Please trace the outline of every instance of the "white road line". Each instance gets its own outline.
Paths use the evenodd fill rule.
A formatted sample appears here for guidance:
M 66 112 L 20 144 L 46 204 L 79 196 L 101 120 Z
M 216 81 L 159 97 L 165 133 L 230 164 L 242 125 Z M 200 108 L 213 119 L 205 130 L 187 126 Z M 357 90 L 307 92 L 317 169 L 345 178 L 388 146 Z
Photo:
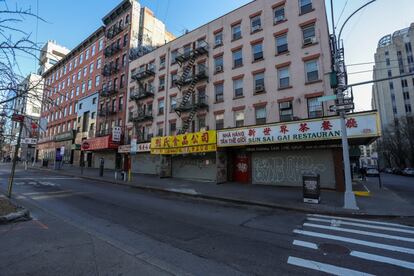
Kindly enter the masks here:
M 39 200 L 55 198 L 61 198 L 73 196 L 78 195 L 87 194 L 85 193 L 77 192 L 79 193 L 71 193 L 61 194 L 43 195 L 28 197 L 34 200 Z
M 74 191 L 70 190 L 63 190 L 61 191 L 44 192 L 38 192 L 22 193 L 22 194 L 26 196 L 41 195 L 59 194 L 71 193 Z
M 402 267 L 414 270 L 414 263 L 397 259 L 382 256 L 363 252 L 355 251 L 351 251 L 350 255 L 356 257 L 361 258 L 367 260 L 385 263 Z
M 367 241 L 356 239 L 339 236 L 332 235 L 320 233 L 316 232 L 306 231 L 295 229 L 293 232 L 297 234 L 300 234 L 308 236 L 326 239 L 334 240 L 351 243 L 376 248 L 392 251 L 400 252 L 409 254 L 414 255 L 414 249 L 396 246 Z
M 41 177 L 35 178 L 31 177 L 33 178 L 13 178 L 16 180 L 68 180 L 79 179 L 81 178 L 73 177 L 54 177 L 56 178 L 50 177 Z
M 414 238 L 409 238 L 398 236 L 396 236 L 385 234 L 374 232 L 365 231 L 353 229 L 336 227 L 332 226 L 315 224 L 311 223 L 304 223 L 303 225 L 305 226 L 317 228 L 330 230 L 357 234 L 370 236 L 383 238 L 397 240 L 410 242 L 414 242 Z
M 308 214 L 308 217 L 312 217 L 327 218 L 344 220 L 358 222 L 362 222 L 372 224 L 390 226 L 401 227 L 410 229 L 414 229 L 414 227 L 404 225 L 395 223 L 382 222 L 376 221 L 365 220 L 352 218 L 342 217 L 338 217 L 325 215 L 313 214 Z
M 363 259 L 372 261 L 385 263 L 402 267 L 410 269 L 414 269 L 414 263 L 397 259 L 387 257 L 368 253 L 359 251 L 350 251 L 350 256 Z M 296 240 L 292 243 L 295 245 L 304 247 L 312 249 L 318 249 L 318 245 L 314 243 L 301 241 L 300 240 Z
M 344 225 L 348 225 L 373 229 L 384 230 L 398 232 L 412 234 L 414 234 L 414 231 L 405 229 L 388 227 L 384 226 L 371 225 L 367 224 L 352 222 L 350 222 L 339 220 L 322 219 L 316 218 L 308 218 L 306 219 L 310 221 L 325 222 L 335 224 L 335 226 Z
M 293 245 L 301 246 L 304 247 L 317 250 L 318 248 L 317 244 L 309 242 L 298 240 L 294 240 L 293 243 Z
M 362 275 L 367 276 L 373 274 L 370 274 L 358 271 L 345 268 L 332 265 L 328 264 L 300 258 L 290 256 L 288 259 L 287 263 L 293 265 L 301 267 L 319 271 L 335 275 Z

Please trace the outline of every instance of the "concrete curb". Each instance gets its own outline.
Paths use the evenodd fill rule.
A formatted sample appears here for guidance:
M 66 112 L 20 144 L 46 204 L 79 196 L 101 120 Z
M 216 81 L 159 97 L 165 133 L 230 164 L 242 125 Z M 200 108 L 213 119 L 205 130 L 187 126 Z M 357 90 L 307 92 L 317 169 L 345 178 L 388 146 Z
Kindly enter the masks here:
M 265 202 L 230 198 L 219 196 L 212 196 L 203 194 L 191 193 L 169 189 L 146 186 L 140 186 L 132 185 L 127 182 L 118 182 L 113 180 L 96 178 L 94 177 L 79 175 L 41 168 L 32 168 L 29 169 L 53 172 L 66 176 L 77 177 L 98 182 L 120 185 L 147 191 L 151 192 L 172 194 L 180 196 L 184 196 L 189 198 L 202 199 L 214 201 L 218 201 L 240 205 L 261 207 L 275 209 L 300 212 L 334 216 L 354 217 L 363 218 L 386 218 L 390 219 L 397 218 L 414 218 L 414 215 L 410 216 L 400 215 L 378 214 L 372 214 L 361 212 L 335 211 L 324 210 L 287 205 L 277 204 Z

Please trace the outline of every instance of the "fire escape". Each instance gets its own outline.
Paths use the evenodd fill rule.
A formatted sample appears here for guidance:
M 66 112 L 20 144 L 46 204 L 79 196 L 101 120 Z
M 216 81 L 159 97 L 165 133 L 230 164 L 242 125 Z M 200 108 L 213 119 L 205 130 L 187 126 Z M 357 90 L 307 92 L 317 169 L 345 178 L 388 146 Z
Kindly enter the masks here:
M 203 108 L 208 108 L 207 99 L 205 94 L 201 95 L 201 94 L 196 95 L 195 90 L 196 84 L 207 79 L 208 82 L 208 69 L 205 64 L 201 64 L 195 65 L 197 58 L 208 54 L 209 49 L 206 41 L 197 41 L 195 49 L 190 49 L 179 55 L 176 58 L 177 63 L 183 68 L 183 73 L 175 83 L 178 88 L 182 93 L 183 97 L 177 100 L 177 106 L 174 111 L 180 118 L 184 113 L 188 113 L 188 116 L 183 121 L 182 129 L 178 131 L 178 134 L 183 134 L 187 132 L 190 127 L 194 117 L 196 115 L 197 111 Z
M 144 82 L 146 80 L 151 77 L 155 76 L 155 66 L 152 64 L 150 64 L 145 66 L 138 70 L 139 71 L 130 77 L 135 80 L 138 84 L 138 88 L 130 92 L 130 100 L 136 102 L 137 106 L 137 111 L 129 113 L 129 120 L 134 123 L 134 127 L 136 135 L 139 141 L 146 141 L 145 134 L 141 129 L 141 125 L 145 122 L 153 120 L 152 110 L 152 106 L 142 104 L 142 101 L 154 97 L 154 87 Z
M 112 78 L 120 72 L 121 68 L 119 63 L 119 58 L 115 59 L 115 55 L 116 55 L 122 51 L 122 47 L 119 40 L 114 39 L 124 30 L 124 26 L 118 24 L 114 24 L 106 33 L 106 42 L 107 46 L 104 50 L 104 55 L 105 59 L 104 65 L 101 71 L 101 74 L 103 78 L 103 84 L 102 88 L 100 92 L 100 98 L 104 100 L 104 104 L 103 104 L 98 112 L 98 116 L 103 118 L 106 126 L 108 124 L 109 118 L 117 114 L 116 105 L 117 101 L 115 101 L 115 104 L 109 100 L 119 92 L 118 87 L 120 83 L 116 83 Z M 96 136 L 104 136 L 108 135 L 112 133 L 111 126 L 108 127 L 110 128 L 100 129 Z

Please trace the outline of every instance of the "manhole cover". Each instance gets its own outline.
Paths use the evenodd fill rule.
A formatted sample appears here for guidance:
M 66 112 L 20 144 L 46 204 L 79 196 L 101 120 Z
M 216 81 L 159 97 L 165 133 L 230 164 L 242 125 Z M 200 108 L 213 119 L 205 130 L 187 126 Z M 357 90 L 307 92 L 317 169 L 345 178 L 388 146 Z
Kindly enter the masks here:
M 323 254 L 328 255 L 326 254 L 343 255 L 347 255 L 351 252 L 350 251 L 347 247 L 335 244 L 330 244 L 327 243 L 319 245 L 319 250 L 323 252 Z

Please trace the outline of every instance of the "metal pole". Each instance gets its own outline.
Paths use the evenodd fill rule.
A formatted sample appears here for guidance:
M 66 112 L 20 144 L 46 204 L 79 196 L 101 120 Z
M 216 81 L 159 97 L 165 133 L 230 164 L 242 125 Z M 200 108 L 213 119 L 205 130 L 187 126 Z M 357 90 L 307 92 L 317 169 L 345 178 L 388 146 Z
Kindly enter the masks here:
M 23 127 L 24 122 L 20 122 L 20 126 L 18 138 L 16 145 L 15 152 L 13 159 L 13 161 L 11 173 L 10 178 L 9 176 L 8 191 L 7 195 L 10 199 L 11 198 L 13 185 L 14 178 L 16 165 L 17 161 L 18 151 L 19 151 L 20 143 Z

